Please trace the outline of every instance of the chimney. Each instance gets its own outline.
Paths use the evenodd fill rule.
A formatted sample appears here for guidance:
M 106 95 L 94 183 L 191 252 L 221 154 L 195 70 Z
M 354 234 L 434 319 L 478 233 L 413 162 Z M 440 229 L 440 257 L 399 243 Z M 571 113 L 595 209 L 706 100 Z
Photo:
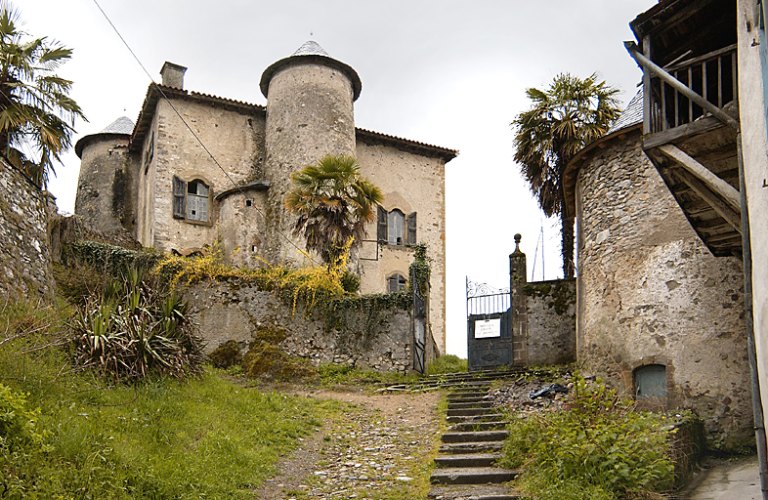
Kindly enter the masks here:
M 184 88 L 183 83 L 184 75 L 187 69 L 186 67 L 172 63 L 166 61 L 160 71 L 162 82 L 161 80 L 162 85 L 182 89 Z

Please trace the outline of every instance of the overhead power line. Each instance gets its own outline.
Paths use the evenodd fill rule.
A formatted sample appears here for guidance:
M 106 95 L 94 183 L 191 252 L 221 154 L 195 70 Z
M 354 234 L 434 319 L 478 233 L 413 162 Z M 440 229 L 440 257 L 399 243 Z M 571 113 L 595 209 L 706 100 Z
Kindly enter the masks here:
M 237 188 L 237 184 L 223 167 L 213 154 L 198 135 L 184 118 L 160 86 L 156 82 L 151 74 L 111 20 L 110 18 L 100 5 L 97 0 L 93 0 L 93 2 L 106 20 L 112 29 L 148 78 L 159 92 L 164 101 L 168 104 L 180 120 L 217 167 L 221 170 L 233 186 Z M 305 250 L 294 243 L 292 239 L 278 230 L 276 233 L 302 254 L 316 265 L 320 264 Z M 254 206 L 257 212 L 266 220 L 266 216 L 260 208 Z

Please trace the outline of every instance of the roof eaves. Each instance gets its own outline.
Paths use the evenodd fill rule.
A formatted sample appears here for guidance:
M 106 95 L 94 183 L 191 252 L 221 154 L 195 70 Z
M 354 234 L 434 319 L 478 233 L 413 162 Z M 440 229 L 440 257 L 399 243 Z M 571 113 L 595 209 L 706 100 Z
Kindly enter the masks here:
M 388 145 L 404 150 L 428 156 L 440 158 L 447 162 L 453 159 L 459 154 L 458 150 L 449 149 L 391 135 L 360 128 L 356 128 L 356 137 L 364 142 Z

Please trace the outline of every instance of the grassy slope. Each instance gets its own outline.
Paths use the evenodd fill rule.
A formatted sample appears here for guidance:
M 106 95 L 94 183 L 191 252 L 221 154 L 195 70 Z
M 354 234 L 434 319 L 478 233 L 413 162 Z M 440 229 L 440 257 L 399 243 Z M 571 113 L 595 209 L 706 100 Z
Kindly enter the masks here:
M 338 411 L 335 405 L 242 387 L 225 379 L 217 372 L 210 370 L 201 377 L 184 382 L 169 380 L 156 381 L 137 387 L 111 387 L 87 375 L 66 374 L 69 364 L 64 353 L 57 348 L 25 353 L 28 342 L 20 340 L 0 347 L 0 382 L 27 393 L 29 406 L 42 408 L 39 425 L 49 433 L 46 440 L 49 450 L 26 448 L 17 453 L 0 455 L 0 489 L 4 484 L 24 496 L 46 498 L 159 498 L 252 498 L 252 489 L 272 473 L 279 457 L 296 446 L 298 438 L 315 431 L 324 415 Z M 0 332 L 4 332 L 10 318 L 0 313 Z M 35 319 L 26 319 L 24 323 L 35 323 Z

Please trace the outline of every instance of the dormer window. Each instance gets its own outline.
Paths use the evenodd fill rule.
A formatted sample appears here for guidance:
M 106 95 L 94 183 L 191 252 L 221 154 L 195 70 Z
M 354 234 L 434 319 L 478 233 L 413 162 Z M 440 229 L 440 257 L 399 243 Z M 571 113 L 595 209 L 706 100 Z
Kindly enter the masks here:
M 396 208 L 388 212 L 380 206 L 378 212 L 377 240 L 381 243 L 385 243 L 389 245 L 399 246 L 416 244 L 416 212 L 411 213 L 406 216 L 401 210 Z
M 204 181 L 197 179 L 187 182 L 175 176 L 173 178 L 173 218 L 188 220 L 192 222 L 208 223 L 210 219 L 209 211 L 211 195 L 211 189 Z

